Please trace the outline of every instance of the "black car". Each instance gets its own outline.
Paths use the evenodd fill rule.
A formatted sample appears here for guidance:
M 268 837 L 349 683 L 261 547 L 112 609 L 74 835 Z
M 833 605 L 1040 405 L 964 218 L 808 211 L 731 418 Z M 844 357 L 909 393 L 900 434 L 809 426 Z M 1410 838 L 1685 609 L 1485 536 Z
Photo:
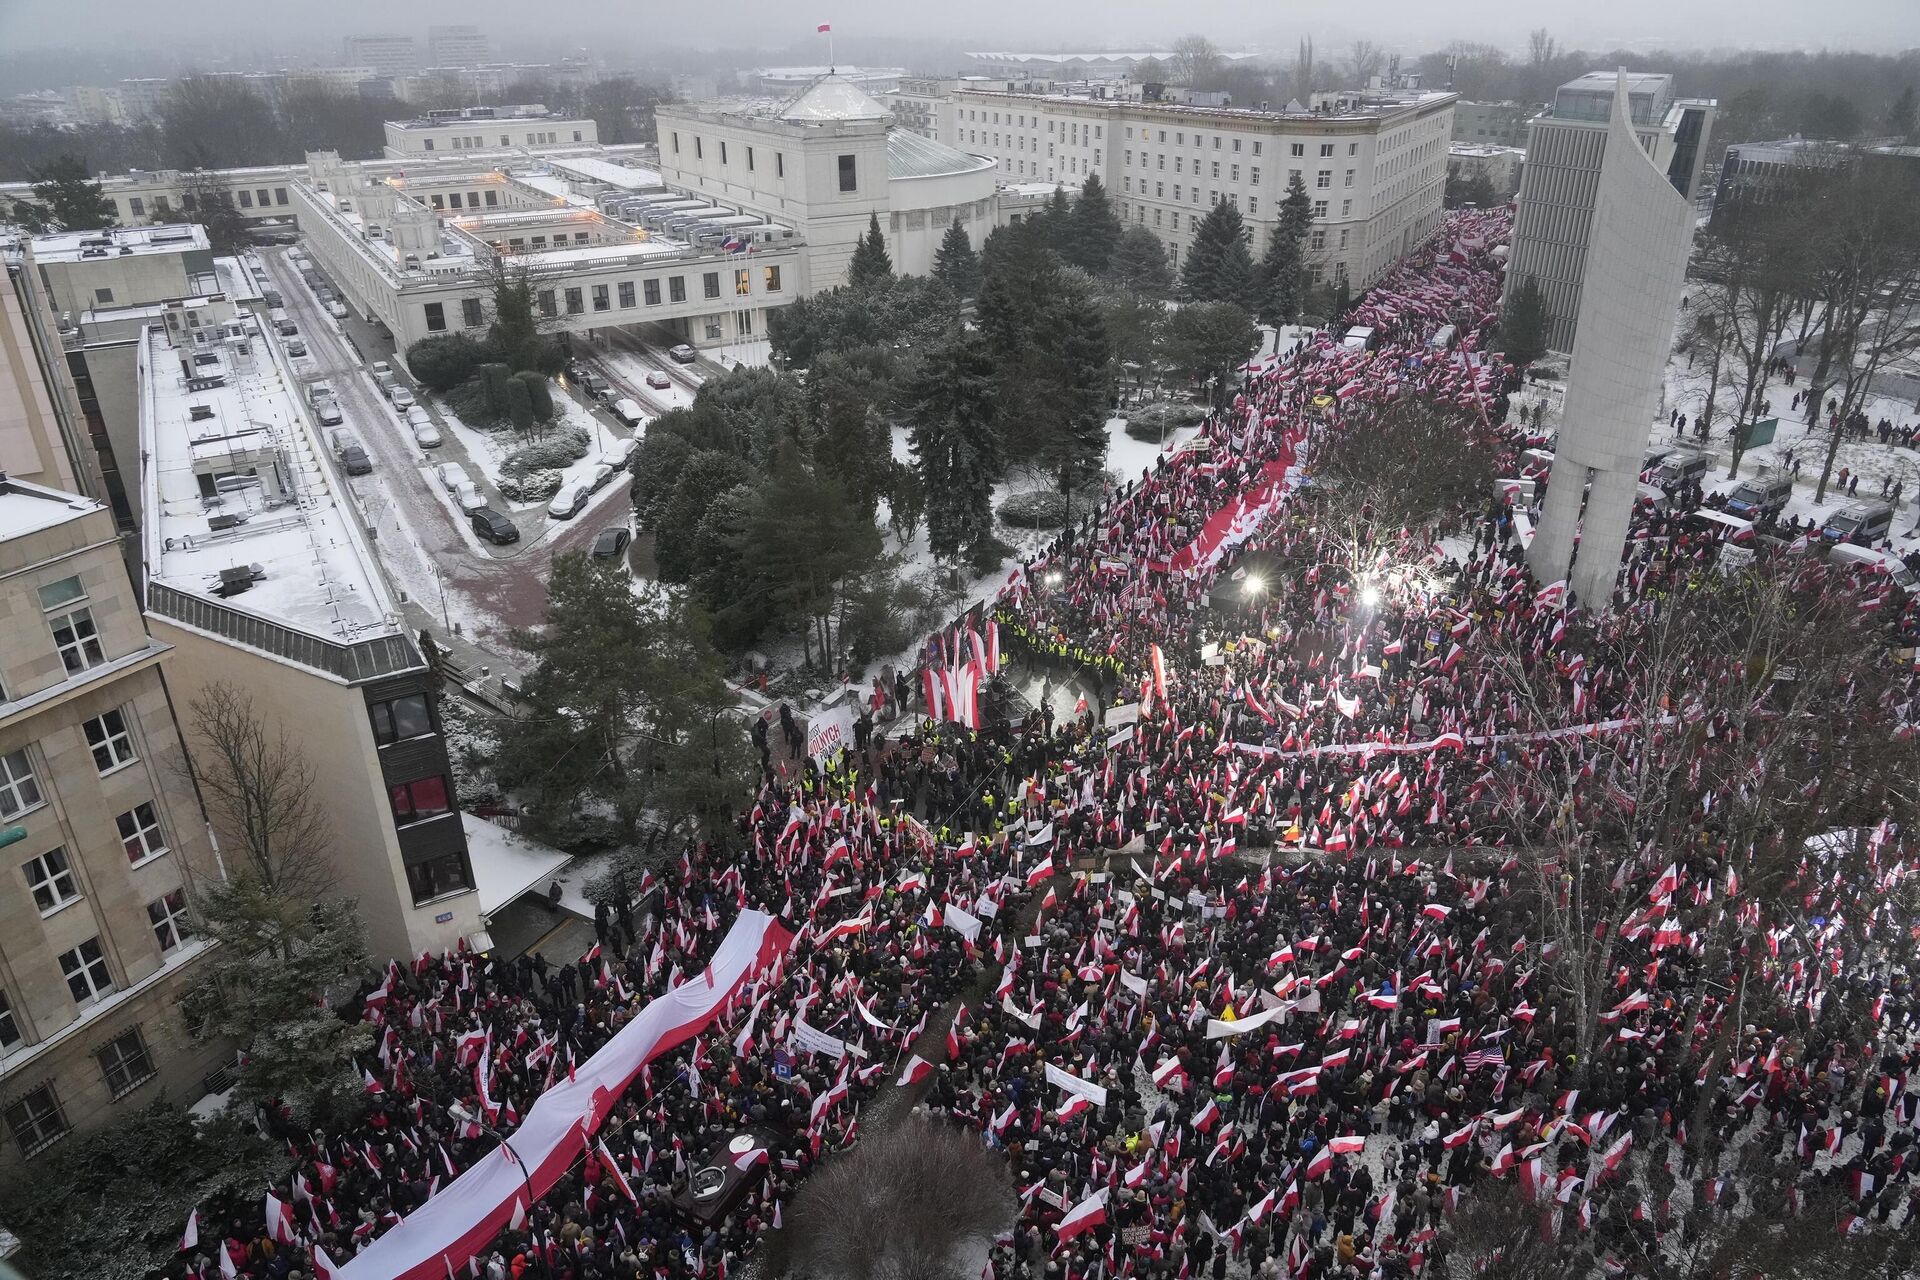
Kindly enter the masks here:
M 347 475 L 366 475 L 373 471 L 373 463 L 363 447 L 358 445 L 350 445 L 341 450 L 341 460 Z
M 506 516 L 490 508 L 482 507 L 470 513 L 471 526 L 477 535 L 496 544 L 507 544 L 517 542 L 520 536 L 519 530 Z
M 601 531 L 592 545 L 591 554 L 592 558 L 617 559 L 623 556 L 629 544 L 631 536 L 629 530 L 623 526 L 614 526 Z

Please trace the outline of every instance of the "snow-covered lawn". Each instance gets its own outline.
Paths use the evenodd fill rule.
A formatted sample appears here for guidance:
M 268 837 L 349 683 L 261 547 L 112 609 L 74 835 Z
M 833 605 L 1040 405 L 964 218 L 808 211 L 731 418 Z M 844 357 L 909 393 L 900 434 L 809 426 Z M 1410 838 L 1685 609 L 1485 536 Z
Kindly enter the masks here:
M 563 484 L 591 477 L 600 457 L 614 450 L 626 433 L 606 424 L 557 386 L 553 391 L 556 427 L 575 427 L 587 434 L 590 442 L 587 454 L 562 470 Z M 479 467 L 487 483 L 497 490 L 501 479 L 500 466 L 507 457 L 523 446 L 512 430 L 486 431 L 465 424 L 444 401 L 438 405 L 442 418 L 473 462 Z M 548 499 L 530 502 L 503 499 L 510 511 L 520 512 L 547 506 Z M 625 487 L 617 476 L 591 498 L 588 507 L 597 507 L 608 490 Z

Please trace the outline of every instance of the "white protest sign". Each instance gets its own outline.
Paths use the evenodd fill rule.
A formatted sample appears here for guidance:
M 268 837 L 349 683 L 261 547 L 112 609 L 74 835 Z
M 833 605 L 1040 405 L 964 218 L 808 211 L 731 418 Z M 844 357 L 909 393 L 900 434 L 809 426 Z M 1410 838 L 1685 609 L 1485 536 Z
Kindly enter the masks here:
M 977 939 L 981 925 L 980 919 L 956 904 L 949 903 L 943 909 L 943 922 L 959 933 L 970 943 Z
M 854 709 L 851 705 L 845 703 L 816 713 L 807 719 L 806 751 L 809 758 L 824 758 L 843 748 L 850 748 L 853 744 Z
M 1047 1080 L 1072 1094 L 1086 1098 L 1095 1105 L 1105 1107 L 1107 1100 L 1107 1089 L 1070 1073 L 1051 1063 L 1046 1063 L 1044 1069 Z

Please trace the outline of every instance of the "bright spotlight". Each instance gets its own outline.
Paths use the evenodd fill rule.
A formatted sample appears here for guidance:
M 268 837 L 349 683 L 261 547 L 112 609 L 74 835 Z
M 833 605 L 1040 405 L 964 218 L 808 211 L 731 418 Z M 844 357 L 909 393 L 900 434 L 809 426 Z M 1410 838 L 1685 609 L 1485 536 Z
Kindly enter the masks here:
M 1060 585 L 1062 581 L 1062 574 L 1058 571 L 1049 571 L 1044 578 L 1045 584 L 1049 587 L 1056 587 Z
M 1380 600 L 1380 593 L 1378 587 L 1371 583 L 1367 583 L 1361 589 L 1360 598 L 1363 605 L 1370 608 L 1376 606 Z
M 1254 574 L 1248 576 L 1245 581 L 1245 590 L 1248 595 L 1259 595 L 1264 589 L 1264 581 L 1260 575 Z

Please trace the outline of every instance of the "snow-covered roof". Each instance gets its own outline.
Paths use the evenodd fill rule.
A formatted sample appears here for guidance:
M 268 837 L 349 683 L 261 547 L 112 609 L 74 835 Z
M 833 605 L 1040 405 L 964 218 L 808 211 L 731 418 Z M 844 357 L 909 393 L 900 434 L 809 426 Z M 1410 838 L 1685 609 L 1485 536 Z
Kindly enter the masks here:
M 889 132 L 887 140 L 888 174 L 890 179 L 911 179 L 969 173 L 993 168 L 995 163 L 992 159 L 968 154 L 945 144 L 902 129 L 894 129 Z
M 41 264 L 78 261 L 89 256 L 127 256 L 143 254 L 179 253 L 210 248 L 204 228 L 197 224 L 164 224 L 148 227 L 114 227 L 95 230 L 61 232 L 32 237 L 34 259 Z
M 336 642 L 403 633 L 345 487 L 334 475 L 323 440 L 255 315 L 245 314 L 229 327 L 226 339 L 186 348 L 187 356 L 217 355 L 218 365 L 196 366 L 196 373 L 219 373 L 189 380 L 178 349 L 162 326 L 149 326 L 139 349 L 141 447 L 146 456 L 144 554 L 149 581 Z M 245 588 L 222 597 L 222 572 L 250 568 Z M 259 476 L 258 483 L 218 485 L 218 474 Z
M 590 157 L 551 158 L 548 162 L 552 168 L 578 178 L 628 190 L 644 190 L 663 186 L 662 178 L 656 170 L 632 167 Z
M 482 916 L 492 915 L 530 891 L 543 890 L 549 881 L 572 862 L 571 856 L 511 832 L 486 819 L 462 811 L 461 816 Z
M 841 121 L 886 120 L 892 118 L 891 110 L 859 86 L 837 73 L 821 77 L 778 111 L 779 118 L 792 123 L 821 123 Z
M 101 504 L 84 497 L 9 477 L 0 472 L 0 540 L 16 538 L 80 518 L 101 508 Z

